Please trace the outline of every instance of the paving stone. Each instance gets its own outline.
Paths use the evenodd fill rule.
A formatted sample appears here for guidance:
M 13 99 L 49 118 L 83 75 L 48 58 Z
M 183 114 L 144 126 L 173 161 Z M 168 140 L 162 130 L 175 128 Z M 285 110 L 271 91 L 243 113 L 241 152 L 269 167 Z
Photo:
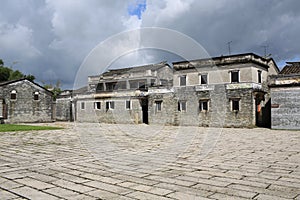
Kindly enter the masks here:
M 80 194 L 73 191 L 59 187 L 53 187 L 55 188 L 51 188 L 46 190 L 43 190 L 48 193 L 52 194 L 61 198 L 72 199 L 79 195 Z
M 8 200 L 18 198 L 18 196 L 5 190 L 0 189 L 0 196 L 1 200 Z
M 54 185 L 46 183 L 47 182 L 44 182 L 30 178 L 27 177 L 27 178 L 18 179 L 15 181 L 24 185 L 32 187 L 40 190 L 49 188 L 54 187 Z
M 60 199 L 54 196 L 38 190 L 25 186 L 25 187 L 16 188 L 11 190 L 13 192 L 23 197 L 34 200 L 46 199 L 49 200 L 56 200 Z

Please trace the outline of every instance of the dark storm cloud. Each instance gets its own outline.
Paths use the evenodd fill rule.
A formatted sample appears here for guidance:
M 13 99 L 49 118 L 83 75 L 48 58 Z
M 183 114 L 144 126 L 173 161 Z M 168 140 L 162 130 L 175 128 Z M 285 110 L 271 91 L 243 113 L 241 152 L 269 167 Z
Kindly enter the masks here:
M 38 80 L 53 83 L 57 80 L 61 80 L 64 87 L 72 87 L 74 79 L 80 65 L 91 50 L 98 44 L 113 35 L 125 30 L 142 27 L 156 26 L 173 29 L 183 33 L 193 38 L 206 49 L 211 56 L 228 55 L 227 42 L 232 41 L 231 46 L 232 53 L 252 52 L 263 55 L 265 49 L 261 46 L 268 46 L 267 50 L 278 63 L 282 64 L 286 60 L 300 59 L 300 47 L 299 43 L 300 27 L 300 1 L 296 0 L 279 1 L 275 0 L 249 0 L 245 1 L 235 0 L 150 0 L 146 1 L 134 0 L 121 1 L 99 0 L 47 0 L 43 1 L 29 0 L 2 0 L 1 4 L 0 21 L 0 58 L 4 59 L 5 63 L 26 73 L 34 74 Z M 144 50 L 141 56 L 129 56 L 121 62 L 124 66 L 149 62 L 158 62 L 166 59 L 164 54 L 150 52 L 146 56 Z M 136 15 L 129 12 L 128 7 L 143 1 L 143 13 Z

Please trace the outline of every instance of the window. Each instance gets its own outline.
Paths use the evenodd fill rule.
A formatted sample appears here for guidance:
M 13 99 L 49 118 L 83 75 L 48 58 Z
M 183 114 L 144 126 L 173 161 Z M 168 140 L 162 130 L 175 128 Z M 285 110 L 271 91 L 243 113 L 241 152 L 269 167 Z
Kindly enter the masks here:
M 262 83 L 262 71 L 258 70 L 258 83 Z
M 200 84 L 208 84 L 208 78 L 207 80 L 208 76 L 207 74 L 200 74 L 199 76 L 200 80 Z
M 81 109 L 84 110 L 85 108 L 85 102 L 81 102 Z
M 116 86 L 116 82 L 112 82 L 110 83 L 106 83 L 106 91 L 113 91 L 114 90 Z
M 126 81 L 121 81 L 117 83 L 117 89 L 121 89 L 122 90 L 127 88 L 126 85 Z
M 178 111 L 183 112 L 181 111 L 186 111 L 186 101 L 179 101 L 178 104 Z
M 231 71 L 231 83 L 239 83 L 239 71 Z
M 101 102 L 94 102 L 94 109 L 99 110 L 101 109 Z
M 34 95 L 33 99 L 34 97 L 34 100 L 39 100 L 39 92 L 35 92 Z
M 16 90 L 12 90 L 11 93 L 11 97 L 10 95 L 11 100 L 16 100 L 16 96 L 17 94 Z
M 97 86 L 96 91 L 104 91 L 104 84 L 102 83 L 98 83 Z
M 126 110 L 131 110 L 132 105 L 131 107 L 131 101 L 130 100 L 126 100 L 125 105 Z
M 137 89 L 138 87 L 138 81 L 129 81 L 130 85 L 130 89 Z
M 208 111 L 208 100 L 200 100 L 199 103 L 199 110 L 202 111 Z
M 181 86 L 186 86 L 186 75 L 181 76 L 179 77 L 180 85 Z
M 162 101 L 161 100 L 159 101 L 155 101 L 155 110 L 157 111 L 161 111 L 162 109 Z
M 115 106 L 114 103 L 114 101 L 109 101 L 107 102 L 106 103 L 106 110 L 113 110 Z
M 232 111 L 239 111 L 240 110 L 239 99 L 234 99 L 230 100 L 232 101 Z

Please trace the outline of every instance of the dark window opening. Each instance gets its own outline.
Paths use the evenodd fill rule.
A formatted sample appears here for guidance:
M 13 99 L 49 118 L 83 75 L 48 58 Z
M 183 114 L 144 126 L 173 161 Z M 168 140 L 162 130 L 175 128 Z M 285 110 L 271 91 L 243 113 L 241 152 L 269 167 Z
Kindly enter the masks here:
M 126 85 L 126 81 L 121 81 L 117 83 L 116 89 L 122 89 L 120 90 L 125 89 L 127 88 Z
M 207 74 L 203 74 L 199 76 L 201 76 L 201 84 L 208 84 L 207 78 Z
M 208 111 L 208 101 L 201 101 L 203 100 L 199 101 L 199 110 L 202 111 Z
M 94 105 L 94 109 L 100 110 L 101 108 L 101 102 L 95 102 Z
M 155 101 L 156 109 L 156 111 L 161 111 L 162 109 L 162 101 Z
M 104 84 L 102 83 L 98 83 L 97 86 L 96 91 L 104 91 Z
M 186 111 L 186 101 L 181 101 L 179 102 L 178 103 L 178 111 L 183 112 L 181 111 Z
M 112 82 L 110 83 L 106 83 L 106 91 L 114 91 L 112 90 L 116 89 L 116 82 Z
M 85 108 L 85 102 L 81 102 L 81 109 L 84 110 Z
M 113 110 L 115 108 L 114 101 L 110 101 L 106 102 L 106 110 Z
M 131 101 L 130 100 L 126 100 L 126 109 L 129 110 L 131 109 Z
M 16 100 L 16 96 L 17 94 L 15 90 L 14 89 L 11 93 L 10 98 L 12 100 Z
M 239 83 L 239 71 L 231 71 L 231 82 L 234 83 Z
M 186 86 L 186 75 L 182 76 L 180 76 L 180 86 Z
M 262 72 L 260 71 L 258 71 L 258 83 L 262 83 Z
M 239 100 L 232 100 L 232 111 L 239 111 Z

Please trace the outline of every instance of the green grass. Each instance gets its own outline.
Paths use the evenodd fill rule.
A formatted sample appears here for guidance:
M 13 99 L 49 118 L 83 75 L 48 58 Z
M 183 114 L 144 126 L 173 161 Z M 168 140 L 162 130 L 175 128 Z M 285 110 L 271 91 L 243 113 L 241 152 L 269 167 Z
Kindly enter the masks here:
M 0 132 L 6 132 L 21 131 L 25 131 L 42 130 L 54 130 L 63 129 L 59 127 L 45 126 L 37 126 L 27 125 L 11 124 L 0 124 Z

